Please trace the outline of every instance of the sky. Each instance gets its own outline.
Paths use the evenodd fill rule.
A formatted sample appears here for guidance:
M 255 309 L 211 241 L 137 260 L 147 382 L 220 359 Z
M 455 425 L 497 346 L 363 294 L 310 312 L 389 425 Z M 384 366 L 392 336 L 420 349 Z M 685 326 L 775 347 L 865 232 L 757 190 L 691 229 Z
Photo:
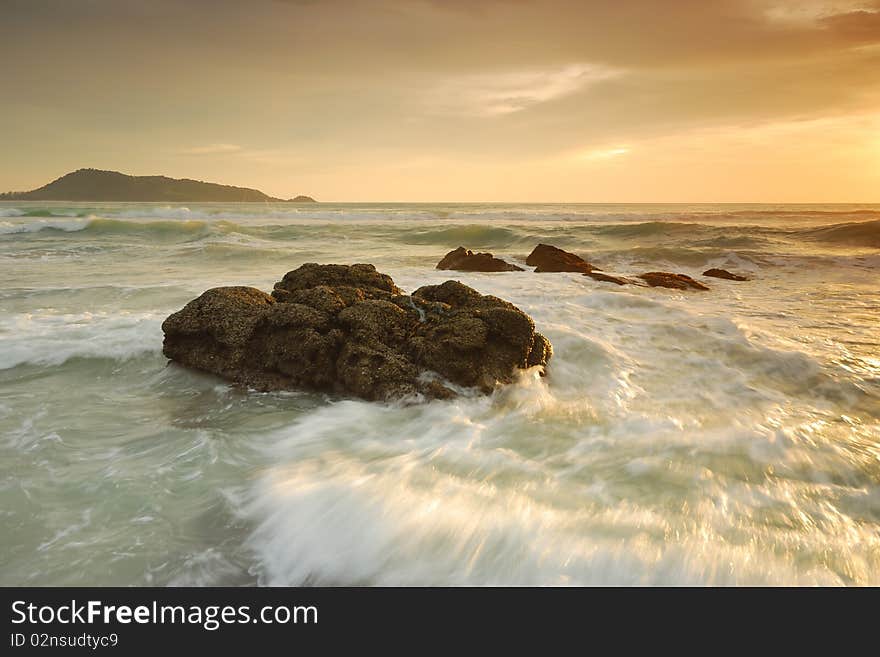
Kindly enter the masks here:
M 0 191 L 32 189 L 75 169 L 91 167 L 141 175 L 161 174 L 253 187 L 282 198 L 305 193 L 324 201 L 699 202 L 880 202 L 880 0 L 160 0 L 0 0 Z

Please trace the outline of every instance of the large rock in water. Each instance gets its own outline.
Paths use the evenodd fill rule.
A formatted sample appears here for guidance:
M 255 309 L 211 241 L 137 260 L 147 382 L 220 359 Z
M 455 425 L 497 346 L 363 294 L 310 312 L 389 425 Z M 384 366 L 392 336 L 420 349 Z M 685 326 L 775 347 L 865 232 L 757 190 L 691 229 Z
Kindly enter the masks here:
M 578 256 L 553 246 L 545 244 L 538 244 L 525 261 L 527 265 L 536 267 L 535 273 L 556 272 L 571 272 L 588 273 L 596 269 L 591 264 Z
M 489 392 L 499 383 L 513 382 L 517 369 L 546 364 L 552 354 L 551 344 L 534 329 L 533 319 L 511 304 L 493 296 L 485 296 L 456 281 L 421 288 L 406 296 L 389 277 L 366 263 L 349 266 L 308 264 L 286 274 L 270 295 L 250 287 L 225 287 L 210 289 L 165 320 L 163 353 L 173 361 L 261 390 L 304 389 L 352 395 L 371 400 L 385 400 L 420 393 L 428 397 L 451 397 L 457 393 L 446 382 Z
M 463 247 L 458 248 L 446 254 L 437 265 L 435 269 L 446 270 L 470 271 L 481 272 L 492 272 L 523 271 L 522 268 L 495 257 L 490 253 L 476 253 Z

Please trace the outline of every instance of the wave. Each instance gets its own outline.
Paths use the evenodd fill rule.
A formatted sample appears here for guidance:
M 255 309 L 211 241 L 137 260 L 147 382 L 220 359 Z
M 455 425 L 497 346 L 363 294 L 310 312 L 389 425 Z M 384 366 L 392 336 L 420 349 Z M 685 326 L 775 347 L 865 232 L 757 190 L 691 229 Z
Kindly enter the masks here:
M 320 224 L 299 223 L 248 225 L 226 220 L 187 219 L 147 221 L 89 216 L 84 219 L 61 221 L 0 222 L 0 234 L 59 232 L 78 233 L 82 236 L 136 236 L 188 240 L 213 237 L 228 237 L 238 235 L 274 241 L 287 241 L 305 237 L 336 240 L 360 236 L 372 239 L 380 237 L 406 244 L 497 248 L 540 238 L 518 229 L 479 225 L 447 226 L 429 229 L 413 228 L 400 228 L 392 223 L 374 224 L 353 224 L 345 222 L 331 222 Z
M 436 245 L 476 247 L 505 247 L 517 243 L 523 236 L 521 232 L 514 229 L 481 224 L 467 224 L 425 230 L 421 229 L 404 231 L 396 238 L 403 243 L 422 245 Z
M 832 569 L 798 570 L 797 549 L 815 540 L 813 535 L 788 543 L 778 534 L 763 535 L 761 542 L 729 541 L 723 529 L 737 513 L 719 504 L 688 520 L 671 519 L 646 505 L 600 499 L 606 483 L 595 479 L 572 493 L 570 507 L 551 504 L 552 492 L 542 500 L 529 494 L 528 485 L 516 493 L 488 476 L 483 481 L 441 471 L 426 475 L 410 455 L 400 455 L 400 469 L 366 467 L 354 460 L 333 452 L 283 468 L 275 468 L 256 484 L 243 514 L 245 521 L 257 525 L 247 544 L 258 558 L 259 583 L 272 586 L 339 586 L 632 585 L 841 584 Z M 638 481 L 655 475 L 654 458 L 625 460 L 620 478 Z M 710 497 L 722 492 L 711 484 L 703 486 Z M 482 467 L 490 471 L 496 465 L 488 455 Z
M 600 267 L 607 263 L 631 266 L 652 266 L 658 263 L 667 263 L 671 266 L 702 268 L 706 266 L 724 266 L 717 263 L 734 262 L 741 264 L 749 263 L 750 268 L 765 262 L 767 254 L 759 251 L 741 250 L 720 247 L 656 246 L 645 247 L 635 246 L 614 250 L 593 251 L 589 260 Z
M 782 208 L 778 209 L 756 210 L 746 210 L 723 213 L 733 216 L 747 216 L 751 215 L 760 216 L 775 216 L 789 218 L 801 216 L 811 217 L 822 216 L 849 216 L 880 217 L 880 210 L 876 209 L 861 208 L 847 209 L 821 210 L 798 209 L 792 208 Z
M 688 234 L 707 229 L 716 231 L 717 227 L 690 223 L 670 221 L 651 221 L 639 223 L 617 224 L 598 226 L 592 230 L 597 234 L 605 236 L 629 238 L 664 236 L 674 236 Z
M 24 213 L 15 208 L 4 209 L 5 220 L 0 222 L 0 235 L 55 233 L 85 236 L 127 236 L 152 240 L 189 242 L 209 238 L 235 239 L 240 236 L 273 242 L 300 240 L 362 240 L 438 247 L 438 252 L 459 246 L 477 249 L 502 250 L 515 247 L 529 250 L 539 242 L 547 242 L 569 250 L 595 252 L 612 247 L 623 248 L 622 243 L 637 257 L 654 256 L 674 262 L 700 264 L 707 259 L 720 257 L 724 250 L 776 251 L 785 246 L 803 246 L 805 240 L 820 243 L 880 248 L 880 219 L 805 228 L 751 225 L 728 226 L 670 220 L 616 223 L 582 222 L 578 224 L 537 221 L 503 225 L 490 221 L 483 223 L 444 223 L 432 225 L 402 217 L 385 215 L 383 221 L 316 221 L 312 218 L 268 223 L 265 216 L 253 215 L 238 222 L 205 212 L 194 212 L 185 207 L 149 209 L 159 217 L 170 210 L 175 218 L 144 220 L 145 210 L 130 211 L 132 218 L 108 217 L 61 212 L 51 215 Z
M 85 209 L 73 210 L 75 209 L 61 210 L 56 210 L 43 208 L 39 209 L 0 208 L 0 217 L 32 217 L 36 218 L 43 217 L 47 218 L 58 217 L 86 217 L 92 212 Z
M 200 220 L 192 220 L 136 222 L 113 219 L 96 218 L 90 221 L 84 230 L 90 234 L 101 235 L 147 235 L 151 237 L 184 237 L 189 238 L 209 235 L 211 223 Z
M 91 214 L 87 211 L 63 210 L 58 211 L 46 210 L 31 210 L 22 213 L 20 216 L 31 217 L 86 217 Z
M 139 207 L 122 211 L 112 217 L 121 219 L 132 218 L 136 219 L 141 218 L 182 219 L 186 220 L 199 219 L 206 219 L 212 216 L 210 212 L 202 210 L 193 210 L 185 206 L 170 206 L 152 207 L 148 206 L 146 207 Z
M 44 220 L 24 223 L 0 222 L 0 235 L 7 234 L 35 233 L 43 231 L 55 231 L 74 232 L 83 230 L 88 227 L 90 222 L 76 219 L 54 221 L 50 220 Z M 7 215 L 10 216 L 25 216 L 23 215 Z
M 401 208 L 383 207 L 372 208 L 360 206 L 353 208 L 342 207 L 332 208 L 282 204 L 248 204 L 231 211 L 227 205 L 209 205 L 193 208 L 185 206 L 140 206 L 123 209 L 117 212 L 102 208 L 101 213 L 109 218 L 130 219 L 180 219 L 223 220 L 232 221 L 244 219 L 268 219 L 276 221 L 324 221 L 346 223 L 361 221 L 404 220 L 436 219 L 445 217 L 447 213 L 414 209 L 410 207 Z
M 740 235 L 735 235 L 725 236 L 723 235 L 694 241 L 692 245 L 702 247 L 722 247 L 731 248 L 758 247 L 768 244 L 768 239 L 756 236 Z
M 154 313 L 106 312 L 58 313 L 45 309 L 29 313 L 10 315 L 0 323 L 0 370 L 7 369 L 26 364 L 39 365 L 61 365 L 74 358 L 91 358 L 125 360 L 161 351 L 162 337 L 161 324 L 165 316 Z
M 802 556 L 801 545 L 792 545 L 787 529 L 763 533 L 758 544 L 726 540 L 723 533 L 754 513 L 748 505 L 695 505 L 678 517 L 657 513 L 656 498 L 639 492 L 667 483 L 698 488 L 697 496 L 711 499 L 739 475 L 769 497 L 789 491 L 764 477 L 768 464 L 782 470 L 803 457 L 799 440 L 762 419 L 781 400 L 797 406 L 798 399 L 840 394 L 818 363 L 806 355 L 756 346 L 729 320 L 710 320 L 708 326 L 647 325 L 646 339 L 660 332 L 664 344 L 699 345 L 699 350 L 683 359 L 696 364 L 671 391 L 665 362 L 652 366 L 631 358 L 627 366 L 637 367 L 636 386 L 657 378 L 661 395 L 654 403 L 639 398 L 639 388 L 631 388 L 631 396 L 583 394 L 585 390 L 561 390 L 587 383 L 582 363 L 592 366 L 599 354 L 603 369 L 616 369 L 617 353 L 597 343 L 587 344 L 574 333 L 551 335 L 560 359 L 546 380 L 526 380 L 493 397 L 432 403 L 409 409 L 344 400 L 307 413 L 272 437 L 267 451 L 271 464 L 239 502 L 241 516 L 254 528 L 247 542 L 258 558 L 260 583 L 271 585 L 385 585 L 716 584 L 792 582 L 798 578 L 795 560 Z M 700 424 L 682 426 L 674 417 L 683 409 L 682 386 L 698 401 L 685 412 L 705 417 Z M 757 422 L 714 422 L 713 414 L 735 412 L 738 420 L 757 408 Z M 803 581 L 837 583 L 833 571 L 805 573 Z M 548 481 L 545 467 L 558 457 L 566 466 Z M 770 553 L 780 560 L 771 569 L 754 555 Z M 575 400 L 596 414 L 573 414 Z M 607 293 L 598 296 L 619 301 L 624 296 Z
M 872 221 L 854 222 L 834 225 L 799 232 L 799 235 L 803 237 L 829 243 L 880 248 L 880 219 Z
M 66 221 L 58 221 L 44 220 L 24 223 L 0 222 L 0 234 L 36 233 L 47 231 L 55 231 L 93 235 L 144 235 L 155 236 L 159 235 L 191 237 L 195 235 L 208 234 L 209 222 L 195 220 L 141 222 L 89 217 L 84 219 L 73 219 Z
M 589 227 L 588 230 L 601 237 L 636 240 L 647 238 L 654 240 L 674 240 L 682 243 L 700 246 L 752 246 L 766 244 L 770 240 L 785 236 L 785 229 L 756 225 L 738 225 L 734 226 L 676 221 L 652 221 L 638 223 L 616 224 Z

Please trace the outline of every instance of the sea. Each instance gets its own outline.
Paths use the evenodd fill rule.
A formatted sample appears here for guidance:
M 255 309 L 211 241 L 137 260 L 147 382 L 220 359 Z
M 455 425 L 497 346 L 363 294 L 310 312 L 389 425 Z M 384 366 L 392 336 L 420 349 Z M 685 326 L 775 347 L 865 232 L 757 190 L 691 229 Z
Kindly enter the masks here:
M 0 203 L 0 585 L 439 585 L 880 585 L 880 205 L 312 204 L 194 204 L 9 202 Z M 373 263 L 406 291 L 452 278 L 512 302 L 531 315 L 556 351 L 543 378 L 532 369 L 492 394 L 423 403 L 377 403 L 302 391 L 256 392 L 170 363 L 162 356 L 162 320 L 209 287 L 244 284 L 268 291 L 286 272 L 306 263 Z M 709 284 L 707 292 L 613 285 L 570 273 L 535 274 L 523 262 L 538 242 L 573 251 L 608 273 L 630 275 L 659 270 L 689 274 Z M 442 255 L 459 246 L 492 253 L 527 269 L 508 273 L 467 273 L 435 270 Z M 749 276 L 743 283 L 700 276 L 710 266 Z

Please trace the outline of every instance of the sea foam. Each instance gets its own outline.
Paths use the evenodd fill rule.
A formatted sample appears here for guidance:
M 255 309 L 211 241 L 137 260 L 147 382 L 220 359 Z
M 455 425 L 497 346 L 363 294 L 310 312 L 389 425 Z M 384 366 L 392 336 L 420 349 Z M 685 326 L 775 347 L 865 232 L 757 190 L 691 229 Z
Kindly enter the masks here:
M 48 309 L 40 309 L 32 312 L 7 316 L 0 320 L 0 369 L 7 369 L 26 364 L 58 366 L 73 358 L 94 358 L 124 360 L 161 351 L 161 323 L 164 317 L 154 313 L 104 312 L 58 313 Z

